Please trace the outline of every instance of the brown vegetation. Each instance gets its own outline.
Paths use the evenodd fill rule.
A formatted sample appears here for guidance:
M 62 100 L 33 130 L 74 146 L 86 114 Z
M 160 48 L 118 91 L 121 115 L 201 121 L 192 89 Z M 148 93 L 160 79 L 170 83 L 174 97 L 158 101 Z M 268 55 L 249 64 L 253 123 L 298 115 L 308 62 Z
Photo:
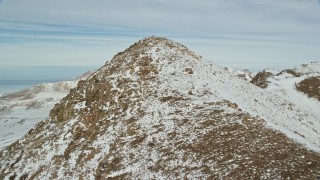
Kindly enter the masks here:
M 301 74 L 292 69 L 288 69 L 284 70 L 277 74 L 277 76 L 280 75 L 284 74 L 282 73 L 287 73 L 293 75 L 295 77 L 300 77 L 301 75 Z
M 280 133 L 267 127 L 264 120 L 258 117 L 254 117 L 239 109 L 238 105 L 227 100 L 215 101 L 204 100 L 203 96 L 212 94 L 211 90 L 205 90 L 203 94 L 197 96 L 197 89 L 192 91 L 186 90 L 184 94 L 172 90 L 165 93 L 159 93 L 159 70 L 154 59 L 147 55 L 145 48 L 161 43 L 166 43 L 168 47 L 173 48 L 177 46 L 183 53 L 189 56 L 195 55 L 184 47 L 160 38 L 151 37 L 134 44 L 125 51 L 117 54 L 113 59 L 86 80 L 79 83 L 60 103 L 56 104 L 50 113 L 50 118 L 40 123 L 21 140 L 13 144 L 0 153 L 0 178 L 11 174 L 13 179 L 19 173 L 25 173 L 25 163 L 43 163 L 39 168 L 21 177 L 28 177 L 38 179 L 52 171 L 50 178 L 55 179 L 60 168 L 64 171 L 64 175 L 66 179 L 79 175 L 79 179 L 87 179 L 86 174 L 92 174 L 97 179 L 143 179 L 147 173 L 168 179 L 315 179 L 320 169 L 320 154 L 303 147 Z M 252 83 L 262 87 L 267 87 L 267 78 L 273 74 L 266 72 L 262 72 L 253 79 Z M 165 106 L 165 110 L 158 109 L 146 110 L 155 102 Z M 49 164 L 44 160 L 49 153 L 55 153 Z M 194 70 L 183 67 L 186 73 L 192 74 Z M 92 159 L 97 166 L 91 168 Z M 72 167 L 70 162 L 76 163 L 76 167 Z M 134 79 L 127 78 L 128 73 Z M 199 104 L 199 99 L 204 102 Z
M 317 77 L 310 77 L 303 80 L 297 84 L 296 85 L 297 90 L 298 90 L 306 94 L 310 97 L 312 97 L 318 99 L 320 102 L 320 76 L 315 76 Z
M 272 73 L 268 72 L 267 73 L 264 69 L 264 71 L 258 73 L 254 76 L 250 82 L 253 84 L 262 88 L 266 88 L 268 86 L 267 79 L 269 77 L 273 75 Z

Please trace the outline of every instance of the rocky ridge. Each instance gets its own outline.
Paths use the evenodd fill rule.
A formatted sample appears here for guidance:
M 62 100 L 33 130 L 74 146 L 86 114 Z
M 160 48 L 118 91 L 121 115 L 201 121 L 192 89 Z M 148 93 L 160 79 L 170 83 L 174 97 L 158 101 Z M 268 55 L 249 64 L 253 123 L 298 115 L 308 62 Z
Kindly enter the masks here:
M 292 81 L 291 87 L 300 92 L 304 93 L 310 97 L 320 100 L 320 62 L 312 62 L 308 64 L 303 64 L 292 69 L 287 69 L 275 74 L 275 71 L 265 70 L 259 72 L 254 76 L 250 82 L 262 88 L 267 88 L 271 83 L 272 88 L 268 88 L 273 90 L 275 86 L 276 87 L 281 89 L 282 88 L 279 84 L 284 82 L 275 82 L 280 80 L 287 79 L 284 81 Z
M 149 37 L 138 42 L 117 55 L 85 80 L 79 81 L 78 85 L 51 110 L 49 118 L 40 123 L 23 138 L 0 152 L 0 178 L 57 179 L 65 178 L 70 179 L 131 179 L 164 178 L 171 179 L 214 178 L 231 179 L 248 178 L 273 179 L 290 178 L 315 179 L 320 171 L 319 138 L 318 126 L 320 122 L 314 121 L 320 116 L 312 111 L 301 109 L 287 98 L 282 98 L 277 94 L 270 94 L 234 74 L 203 59 L 182 45 L 165 38 Z

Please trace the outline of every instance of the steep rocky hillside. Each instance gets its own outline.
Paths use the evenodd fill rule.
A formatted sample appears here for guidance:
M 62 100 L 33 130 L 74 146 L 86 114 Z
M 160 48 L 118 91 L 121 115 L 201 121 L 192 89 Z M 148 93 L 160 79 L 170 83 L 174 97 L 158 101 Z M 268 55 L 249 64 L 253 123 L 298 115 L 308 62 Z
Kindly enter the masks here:
M 311 109 L 304 109 L 294 103 L 288 98 L 284 98 L 277 93 L 268 92 L 248 82 L 234 73 L 217 66 L 195 54 L 182 45 L 165 38 L 149 37 L 136 43 L 117 55 L 94 73 L 86 80 L 79 81 L 78 85 L 51 110 L 49 118 L 39 124 L 22 138 L 0 152 L 0 178 L 33 179 L 192 179 L 200 178 L 207 179 L 281 179 L 285 178 L 316 179 L 320 171 L 320 159 L 319 114 Z
M 77 81 L 62 81 L 64 82 L 52 83 L 48 83 L 36 85 L 33 87 L 16 92 L 10 93 L 0 97 L 0 149 L 1 149 L 17 140 L 22 137 L 33 127 L 39 122 L 47 118 L 50 111 L 54 106 L 57 103 L 65 96 L 68 94 L 69 90 L 77 85 Z
M 72 81 L 63 81 L 55 83 L 46 83 L 42 84 L 34 85 L 34 87 L 29 88 L 7 94 L 0 97 L 0 149 L 1 149 L 19 139 L 22 137 L 32 128 L 38 123 L 48 117 L 50 111 L 54 106 L 58 102 L 69 93 L 70 89 L 75 88 L 78 81 L 86 78 L 93 73 L 89 71 L 81 75 Z

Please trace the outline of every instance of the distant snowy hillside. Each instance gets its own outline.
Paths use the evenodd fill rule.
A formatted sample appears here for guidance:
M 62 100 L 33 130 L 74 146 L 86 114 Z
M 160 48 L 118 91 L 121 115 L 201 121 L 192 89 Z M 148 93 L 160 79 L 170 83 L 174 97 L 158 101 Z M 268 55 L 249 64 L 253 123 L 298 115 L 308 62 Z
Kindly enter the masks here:
M 0 150 L 23 136 L 24 135 L 39 122 L 47 118 L 50 111 L 54 106 L 58 102 L 69 93 L 70 89 L 75 88 L 79 80 L 83 80 L 93 73 L 92 71 L 88 71 L 80 76 L 74 81 L 65 81 L 54 83 L 47 83 L 36 85 L 33 87 L 16 92 L 13 92 L 0 97 Z
M 316 62 L 312 62 L 307 64 L 303 64 L 299 66 L 294 68 L 293 70 L 299 73 L 308 75 L 311 74 L 316 73 L 320 73 L 320 61 L 314 61 Z
M 39 122 L 47 118 L 51 109 L 53 108 L 54 104 L 58 103 L 69 91 L 70 89 L 75 87 L 77 82 L 73 81 L 64 81 L 66 82 L 52 83 L 48 83 L 39 85 L 35 85 L 34 87 L 16 92 L 5 95 L 0 98 L 0 149 L 22 137 L 25 134 Z
M 319 102 L 299 93 L 291 86 L 297 80 L 288 78 L 286 74 L 264 77 L 267 83 L 266 90 L 248 82 L 254 79 L 249 71 L 240 72 L 227 68 L 223 68 L 203 59 L 184 46 L 165 38 L 149 37 L 139 41 L 117 55 L 85 80 L 80 80 L 75 88 L 70 91 L 50 112 L 49 118 L 39 123 L 22 138 L 0 151 L 0 179 L 18 178 L 43 179 L 293 179 L 317 179 L 320 171 L 320 125 Z

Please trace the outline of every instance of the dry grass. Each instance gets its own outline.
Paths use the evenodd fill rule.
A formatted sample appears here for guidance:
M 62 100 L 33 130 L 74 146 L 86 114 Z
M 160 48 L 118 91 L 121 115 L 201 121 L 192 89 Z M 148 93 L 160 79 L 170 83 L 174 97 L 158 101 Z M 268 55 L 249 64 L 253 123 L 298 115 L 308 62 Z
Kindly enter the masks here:
M 141 144 L 147 137 L 147 135 L 144 135 L 136 137 L 136 139 L 130 142 L 130 145 L 133 146 L 137 146 Z
M 273 173 L 280 174 L 282 178 L 297 177 L 311 177 L 315 178 L 312 173 L 320 170 L 320 166 L 319 161 L 314 159 L 319 159 L 319 155 L 317 155 L 300 147 L 283 135 L 270 129 L 265 128 L 262 124 L 258 123 L 247 124 L 246 127 L 237 123 L 233 123 L 231 124 L 226 124 L 210 131 L 205 134 L 194 143 L 190 144 L 183 143 L 178 145 L 179 149 L 183 150 L 185 154 L 190 153 L 194 156 L 196 156 L 197 161 L 202 161 L 205 165 L 202 167 L 198 167 L 198 169 L 203 169 L 206 174 L 212 175 L 216 178 L 218 178 L 219 171 L 222 171 L 234 166 L 230 173 L 223 176 L 226 178 L 234 178 L 238 177 L 245 178 L 261 177 L 261 175 L 265 174 L 266 169 L 272 169 Z M 219 167 L 218 169 L 212 168 L 208 168 L 208 163 L 213 160 L 217 165 L 214 167 Z M 308 164 L 306 159 L 312 159 L 313 161 Z M 210 125 L 215 126 L 213 119 L 210 124 Z M 211 122 L 207 120 L 203 123 Z M 246 115 L 244 118 L 248 118 Z
M 320 76 L 315 76 L 317 77 L 310 77 L 303 80 L 296 85 L 297 90 L 298 90 L 306 94 L 310 97 L 312 97 L 318 99 L 320 102 Z
M 181 97 L 167 96 L 165 97 L 160 98 L 160 101 L 163 102 L 168 102 L 169 101 L 173 102 L 177 101 L 188 100 L 188 98 Z
M 41 173 L 45 171 L 45 166 L 41 166 L 38 170 L 31 175 L 29 179 L 31 180 L 36 179 L 37 176 Z

